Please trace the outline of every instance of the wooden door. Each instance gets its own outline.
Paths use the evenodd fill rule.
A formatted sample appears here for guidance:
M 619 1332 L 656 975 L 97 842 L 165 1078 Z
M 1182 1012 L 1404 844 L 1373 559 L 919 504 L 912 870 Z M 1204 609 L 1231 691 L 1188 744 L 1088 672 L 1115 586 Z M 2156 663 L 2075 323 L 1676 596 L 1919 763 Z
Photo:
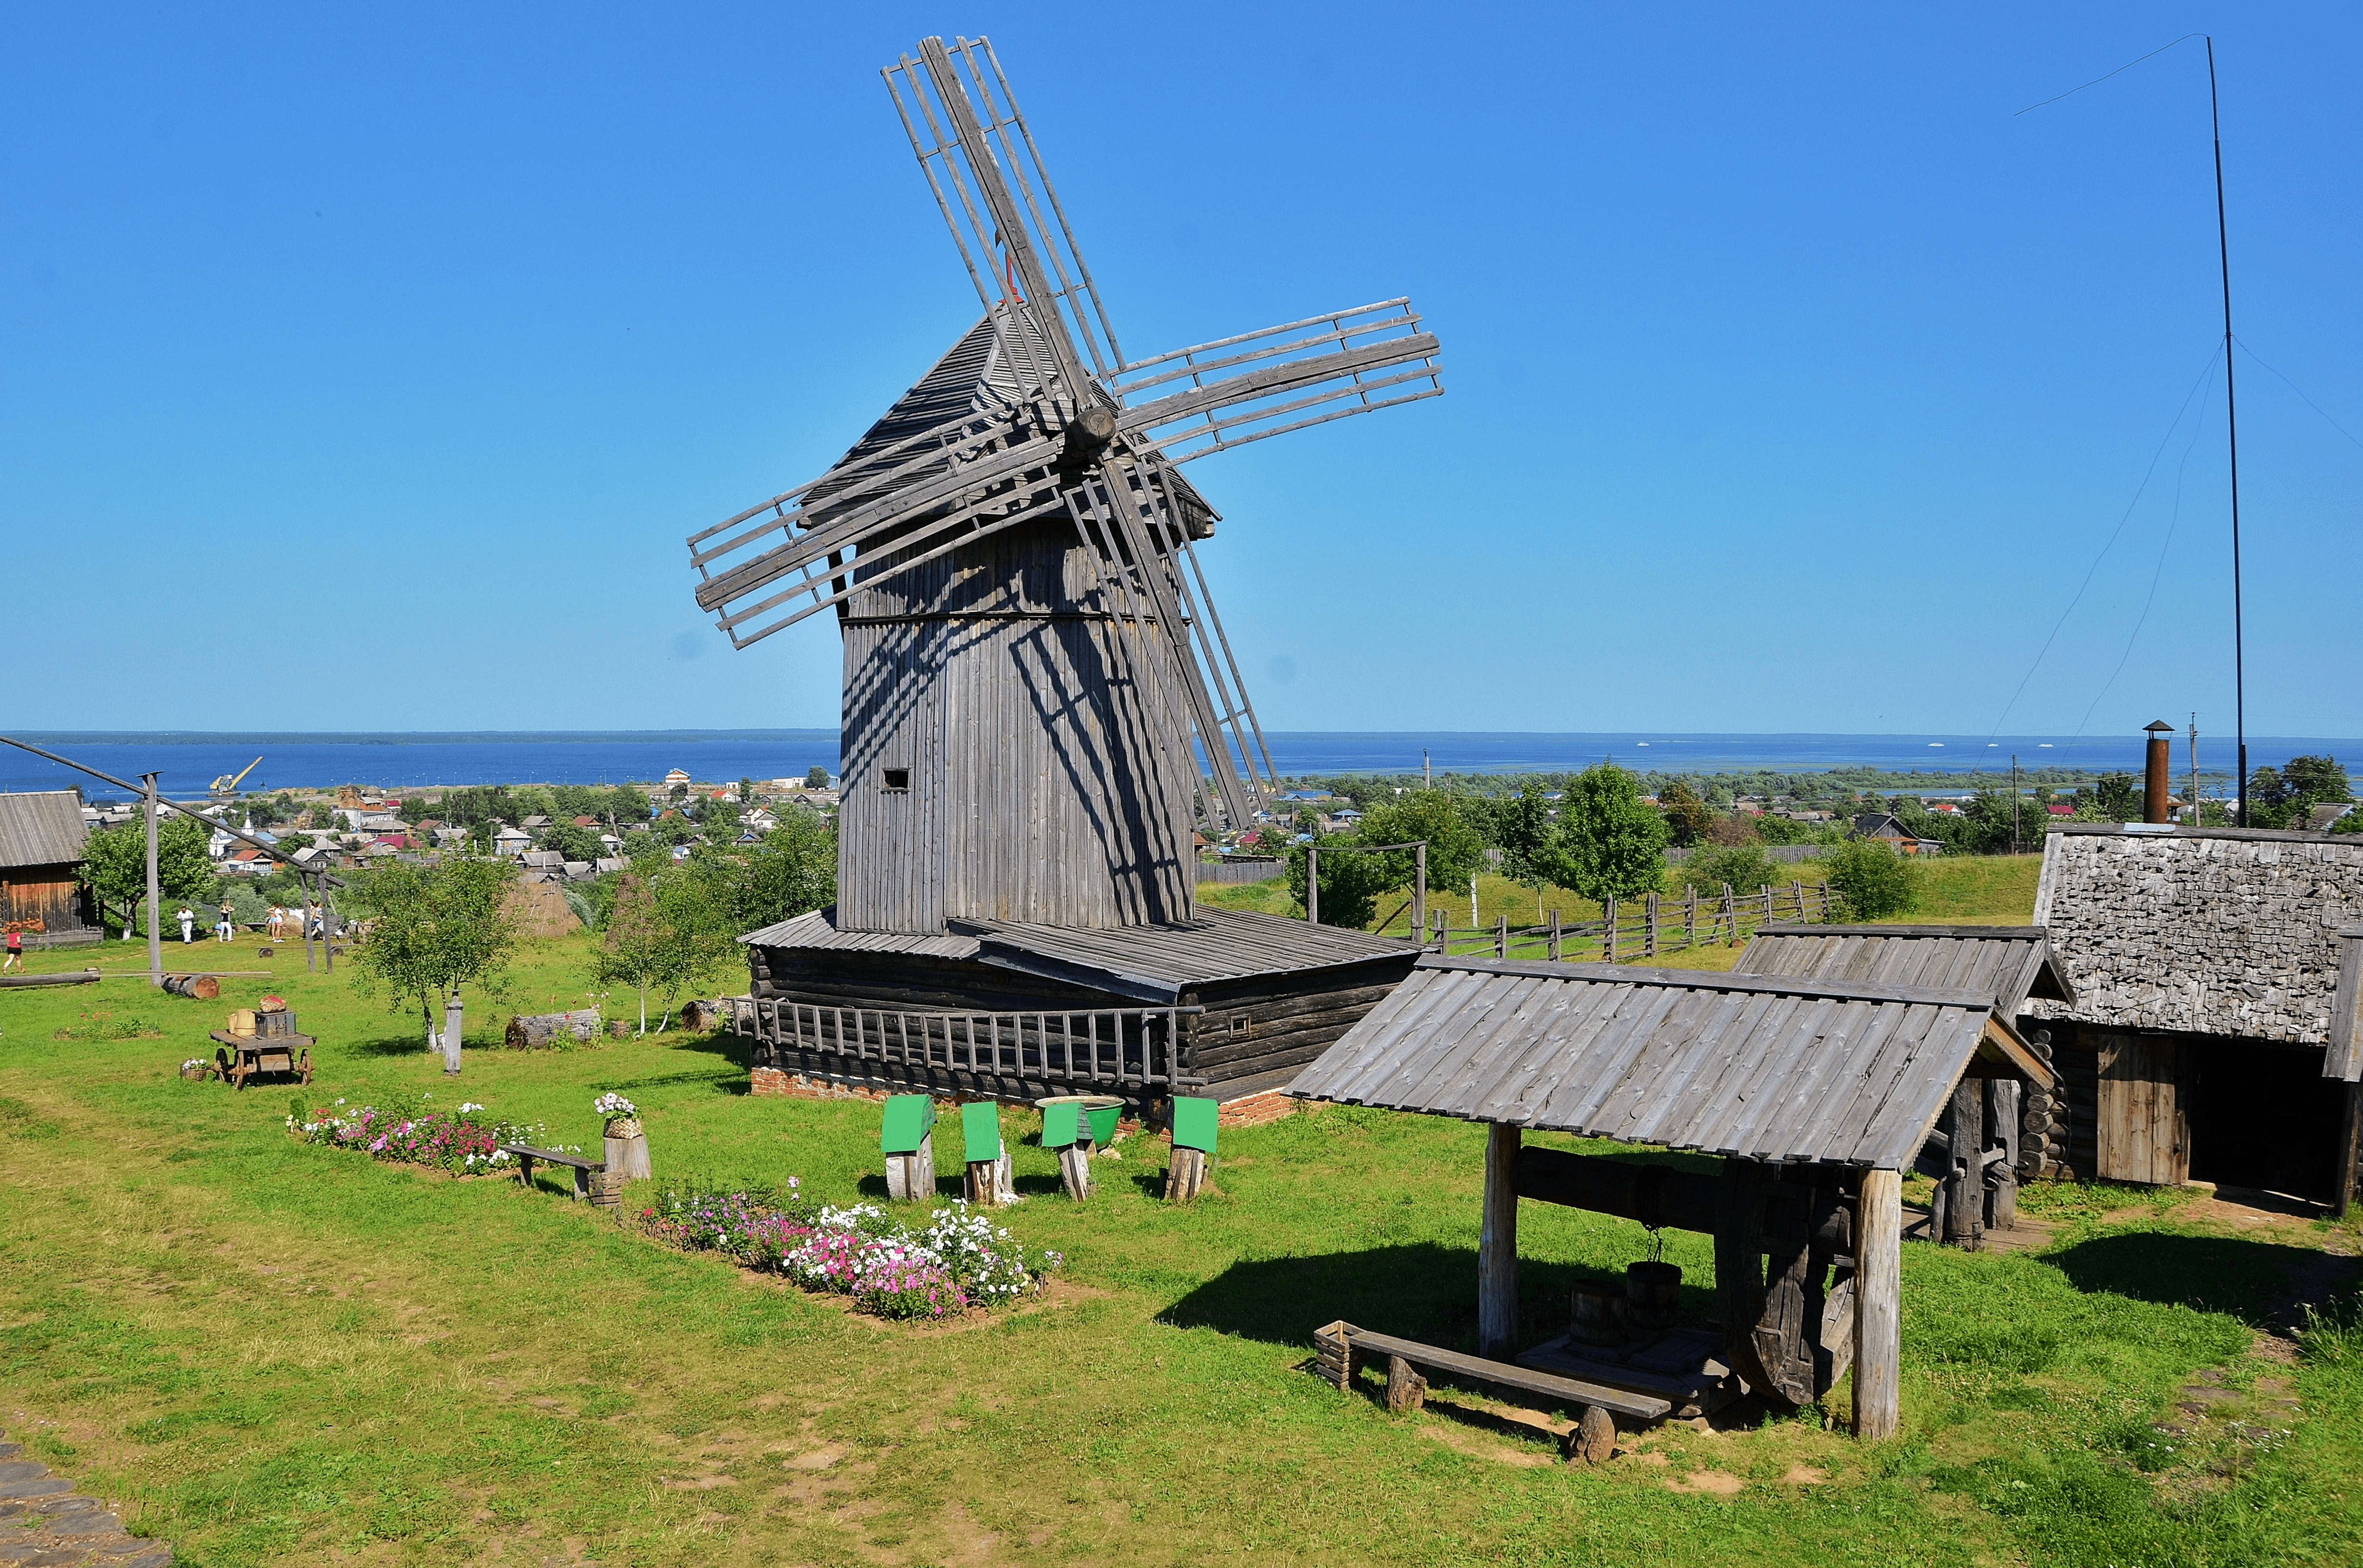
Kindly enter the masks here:
M 2120 1033 L 2102 1033 L 2099 1045 L 2098 1072 L 2096 1174 L 2100 1178 L 2158 1185 L 2179 1185 L 2188 1178 L 2190 1137 L 2176 1043 Z

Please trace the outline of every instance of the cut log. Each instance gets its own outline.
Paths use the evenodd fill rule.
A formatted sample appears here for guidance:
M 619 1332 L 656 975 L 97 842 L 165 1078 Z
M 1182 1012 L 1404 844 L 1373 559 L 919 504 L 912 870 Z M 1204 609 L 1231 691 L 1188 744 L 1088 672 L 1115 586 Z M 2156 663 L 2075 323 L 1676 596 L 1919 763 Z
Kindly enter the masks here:
M 1428 1388 L 1427 1381 L 1401 1355 L 1390 1355 L 1386 1401 L 1389 1411 L 1398 1413 L 1420 1409 L 1423 1406 Z
M 171 994 L 204 1000 L 216 999 L 219 993 L 219 982 L 215 977 L 205 974 L 181 974 L 168 973 L 163 977 L 163 989 Z
M 1193 1201 L 1201 1189 L 1204 1176 L 1206 1157 L 1201 1150 L 1174 1147 L 1169 1157 L 1164 1197 L 1169 1201 L 1185 1204 Z
M 1604 1463 L 1614 1455 L 1615 1441 L 1615 1427 L 1613 1416 L 1601 1407 L 1587 1405 L 1582 1408 L 1578 1423 L 1562 1439 L 1562 1452 L 1566 1463 L 1595 1465 Z
M 916 1151 L 886 1154 L 886 1172 L 889 1198 L 898 1201 L 931 1202 L 937 1195 L 931 1141 L 922 1139 Z
M 20 974 L 0 975 L 0 988 L 77 985 L 95 982 L 101 978 L 100 972 L 94 968 L 77 971 L 68 971 L 39 975 Z
M 596 1008 L 538 1015 L 512 1015 L 504 1038 L 508 1049 L 537 1049 L 550 1047 L 562 1032 L 578 1042 L 587 1042 L 595 1037 L 602 1026 L 599 1011 Z
M 1081 1142 L 1059 1149 L 1058 1157 L 1062 1185 L 1070 1198 L 1079 1202 L 1086 1200 L 1091 1195 L 1093 1183 L 1090 1166 L 1091 1143 Z

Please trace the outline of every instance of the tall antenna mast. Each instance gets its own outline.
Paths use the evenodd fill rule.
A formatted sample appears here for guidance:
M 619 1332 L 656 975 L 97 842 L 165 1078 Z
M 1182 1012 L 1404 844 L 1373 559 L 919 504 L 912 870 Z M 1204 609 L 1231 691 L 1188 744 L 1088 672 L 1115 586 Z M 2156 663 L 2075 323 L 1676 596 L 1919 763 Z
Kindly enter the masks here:
M 2229 439 L 2235 661 L 2235 738 L 2237 760 L 2237 825 L 2246 829 L 2249 824 L 2247 796 L 2248 769 L 2245 739 L 2244 646 L 2242 619 L 2235 402 L 2234 392 L 2233 340 L 2228 264 L 2228 234 L 2225 215 L 2218 100 L 2212 38 L 2206 37 L 2219 220 L 2219 251 L 2224 304 L 2227 409 L 2227 432 Z

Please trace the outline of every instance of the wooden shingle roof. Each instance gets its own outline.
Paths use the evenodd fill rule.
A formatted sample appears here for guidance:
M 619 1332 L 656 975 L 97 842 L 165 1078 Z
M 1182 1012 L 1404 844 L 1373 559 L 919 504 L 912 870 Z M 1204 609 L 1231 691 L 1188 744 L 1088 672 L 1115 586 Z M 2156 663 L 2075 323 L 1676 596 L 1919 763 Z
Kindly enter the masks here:
M 0 868 L 61 866 L 81 862 L 87 829 L 81 814 L 81 800 L 72 790 L 0 794 Z
M 2052 1075 L 1994 1014 L 1991 989 L 1793 979 L 1604 965 L 1552 964 L 1427 955 L 1396 989 L 1288 1087 L 1297 1096 L 1777 1161 L 1822 1161 L 1900 1170 L 1914 1159 L 1970 1059 L 1983 1055 L 2007 1071 L 2048 1087 Z
M 1963 925 L 1808 925 L 1764 926 L 1754 936 L 1736 965 L 1736 973 L 1922 986 L 1967 988 L 1989 991 L 2000 1014 L 2014 1018 L 2029 996 L 2071 1004 L 2075 994 L 2051 951 L 2046 928 Z

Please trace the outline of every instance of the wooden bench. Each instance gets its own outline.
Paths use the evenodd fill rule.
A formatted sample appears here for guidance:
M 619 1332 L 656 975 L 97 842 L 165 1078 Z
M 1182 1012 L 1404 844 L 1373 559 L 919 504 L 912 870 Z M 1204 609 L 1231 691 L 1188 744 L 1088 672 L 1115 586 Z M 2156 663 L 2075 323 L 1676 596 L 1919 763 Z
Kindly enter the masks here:
M 587 1198 L 594 1203 L 613 1202 L 613 1197 L 606 1190 L 604 1181 L 594 1184 L 593 1177 L 604 1176 L 606 1167 L 604 1161 L 595 1161 L 557 1151 L 541 1149 L 525 1145 L 496 1144 L 496 1152 L 511 1154 L 517 1159 L 520 1185 L 530 1189 L 532 1184 L 532 1166 L 536 1161 L 570 1167 L 573 1173 L 572 1200 L 581 1201 Z
M 1384 1355 L 1390 1362 L 1390 1388 L 1403 1380 L 1391 1370 L 1395 1360 L 1470 1382 L 1537 1394 L 1580 1410 L 1588 1408 L 1632 1421 L 1661 1421 L 1673 1412 L 1673 1401 L 1654 1395 L 1514 1365 L 1506 1360 L 1486 1360 L 1389 1334 L 1376 1334 L 1342 1320 L 1314 1330 L 1314 1342 L 1321 1350 L 1321 1376 L 1345 1389 L 1354 1385 L 1354 1361 L 1360 1355 Z

